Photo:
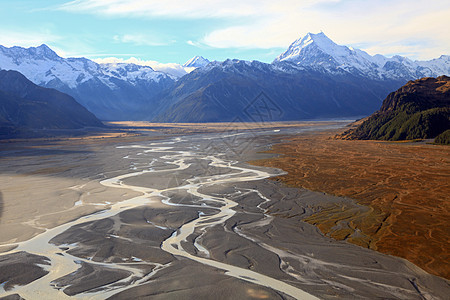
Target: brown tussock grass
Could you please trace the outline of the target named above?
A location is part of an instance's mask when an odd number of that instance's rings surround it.
[[[326,132],[295,137],[286,143],[275,145],[270,152],[283,155],[274,158],[251,162],[256,165],[281,168],[289,173],[274,179],[283,182],[290,186],[301,187],[330,194],[352,198],[369,209],[358,209],[354,207],[334,206],[325,207],[304,221],[314,224],[324,233],[336,239],[344,240],[385,253],[405,258],[430,273],[450,279],[450,259],[448,246],[450,241],[450,147],[417,143],[399,143],[372,141],[358,141],[330,139],[337,132]]]

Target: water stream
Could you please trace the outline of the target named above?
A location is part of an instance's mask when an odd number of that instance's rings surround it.
[[[111,217],[129,209],[146,205],[151,206],[153,201],[163,201],[164,204],[199,208],[199,213],[197,218],[183,225],[161,244],[161,249],[176,256],[181,256],[205,265],[224,270],[227,275],[262,286],[268,287],[295,298],[300,299],[319,299],[302,290],[284,282],[256,272],[210,259],[208,250],[203,247],[196,238],[194,245],[200,255],[194,255],[189,253],[183,248],[182,243],[187,242],[187,238],[197,230],[203,231],[212,226],[223,223],[236,213],[232,208],[238,204],[227,197],[218,197],[200,193],[199,189],[203,187],[218,184],[260,180],[275,175],[267,172],[246,167],[237,167],[235,161],[225,161],[217,156],[196,154],[191,151],[175,150],[171,147],[160,147],[157,142],[147,146],[143,145],[136,145],[120,147],[143,151],[135,154],[140,158],[150,153],[159,153],[165,155],[158,157],[168,165],[175,165],[177,168],[170,168],[171,173],[186,169],[191,165],[185,161],[195,158],[209,161],[209,166],[232,170],[231,174],[200,176],[187,180],[186,184],[180,186],[157,189],[125,184],[126,179],[147,174],[157,175],[158,172],[169,172],[161,167],[157,170],[150,168],[101,180],[101,184],[107,187],[127,189],[143,194],[114,204],[109,208],[47,230],[29,240],[15,244],[16,248],[1,255],[23,251],[48,258],[50,265],[42,266],[50,273],[24,286],[17,286],[5,294],[19,294],[26,299],[103,299],[130,288],[140,285],[166,266],[150,262],[139,262],[135,265],[128,263],[96,262],[70,255],[67,251],[78,246],[74,244],[70,245],[54,245],[50,241],[57,236],[75,225]],[[81,266],[81,262],[98,265],[103,267],[123,270],[129,272],[130,276],[109,286],[104,286],[102,291],[81,293],[71,297],[65,294],[62,288],[55,285],[55,280],[78,270]],[[200,199],[197,204],[188,204],[172,203],[165,192],[183,190]],[[154,271],[145,276],[137,264],[146,264],[154,266]],[[207,215],[203,214],[200,209],[210,208],[216,213]],[[176,139],[169,143],[174,144],[183,140]],[[131,159],[128,154],[124,159]],[[63,246],[68,250],[62,251]],[[140,278],[132,281],[131,278]]]

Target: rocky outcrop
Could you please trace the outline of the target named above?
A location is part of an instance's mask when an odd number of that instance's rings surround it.
[[[380,109],[355,128],[350,129],[337,137],[345,139],[352,139],[389,140],[394,141],[399,140],[428,139],[436,137],[450,128],[450,77],[446,76],[442,76],[435,78],[424,78],[409,82],[396,91],[390,94],[384,101]]]

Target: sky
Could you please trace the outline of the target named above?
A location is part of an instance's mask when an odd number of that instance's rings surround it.
[[[86,57],[92,59],[102,59],[114,57],[126,60],[132,57],[144,61],[156,61],[162,63],[183,63],[195,55],[200,55],[211,60],[223,60],[230,58],[271,62],[294,41],[310,32],[317,33],[321,31],[338,44],[350,46],[364,50],[370,54],[399,55],[421,60],[436,58],[443,54],[450,55],[450,0],[444,0],[269,0],[77,0],[73,1],[59,0],[0,0],[0,45],[30,47],[45,43],[63,57]]]

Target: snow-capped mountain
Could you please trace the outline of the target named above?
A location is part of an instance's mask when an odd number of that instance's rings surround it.
[[[176,63],[163,63],[155,61],[149,60],[142,60],[138,58],[132,57],[128,59],[124,59],[115,57],[110,57],[94,59],[94,63],[95,62],[101,65],[120,64],[124,65],[129,64],[147,67],[151,67],[154,71],[167,74],[178,80],[180,78],[198,68],[206,66],[210,61],[200,56],[195,56],[184,64],[183,65]]]
[[[101,119],[135,119],[141,111],[142,104],[150,101],[152,97],[175,82],[175,77],[161,72],[154,71],[151,67],[132,64],[119,63],[99,64],[85,58],[63,58],[58,55],[46,45],[28,48],[14,47],[9,48],[0,46],[0,69],[19,71],[34,83],[44,87],[51,87],[71,95],[80,103]]]
[[[184,65],[183,63],[183,67],[190,68],[200,68],[204,67],[210,63],[210,61],[201,56],[196,56],[188,60]]]
[[[399,56],[388,58],[381,55],[372,56],[361,50],[338,45],[328,38],[324,33],[314,34],[309,33],[304,37],[297,40],[283,53],[270,64],[254,61],[231,59],[221,62],[215,61],[186,75],[176,82],[173,88],[165,92],[162,96],[160,111],[154,120],[161,122],[211,122],[241,120],[252,121],[255,116],[247,113],[254,103],[258,103],[261,92],[265,95],[261,107],[273,104],[272,109],[280,114],[267,113],[271,121],[345,117],[369,115],[378,109],[383,99],[391,92],[397,89],[409,80],[427,76],[450,75],[450,56],[445,56],[429,61],[415,61]]]
[[[252,116],[242,114],[261,92],[274,101],[283,114],[273,120],[298,120],[306,118],[319,118],[368,115],[378,108],[387,94],[413,79],[429,76],[450,75],[450,56],[446,55],[429,61],[415,61],[399,56],[388,58],[381,55],[372,56],[363,51],[336,44],[323,33],[309,34],[297,40],[271,64],[255,61],[231,60],[211,62],[197,55],[183,65],[169,64],[169,69],[181,70],[175,76],[159,71],[168,65],[150,61],[146,62],[137,59],[125,61],[115,58],[95,62],[85,58],[61,58],[46,45],[28,48],[15,47],[9,48],[0,46],[0,69],[19,71],[36,84],[56,89],[71,96],[102,120],[146,120],[187,122],[232,121],[238,116],[243,120],[252,120]]]
[[[362,50],[350,48],[346,46],[337,45],[322,32],[317,34],[308,33],[305,37],[299,39],[290,45],[288,49],[274,60],[275,64],[281,62],[290,62],[300,66],[311,68],[329,73],[339,73],[346,72],[375,79],[404,79],[409,80],[424,77],[435,77],[441,75],[450,75],[450,56],[444,54],[439,58],[428,61],[413,61],[407,58],[399,56],[388,58],[379,54],[372,56]]]
[[[161,63],[156,61],[150,60],[142,60],[138,58],[132,57],[128,59],[119,58],[115,57],[107,57],[103,58],[99,58],[92,60],[95,62],[102,65],[107,64],[131,64],[141,66],[146,66],[151,68],[157,72],[165,73],[177,79],[187,74],[189,72],[183,66],[177,63]]]
[[[44,44],[38,47],[32,47],[27,49],[19,47],[6,48],[0,45],[0,67],[3,69],[16,69],[29,78],[36,84],[45,86],[50,82],[58,79],[64,84],[72,88],[95,77],[99,79],[104,83],[112,88],[118,88],[117,80],[127,81],[131,83],[136,84],[138,80],[148,80],[158,82],[160,79],[170,77],[166,74],[161,72],[155,72],[151,67],[132,64],[121,63],[99,64],[85,58],[61,58],[52,50]],[[45,69],[45,73],[41,72]]]
[[[165,91],[161,96],[158,115],[152,120],[156,122],[211,122],[254,121],[262,122],[299,120],[321,118],[337,118],[369,115],[378,108],[388,93],[402,85],[405,81],[393,80],[377,80],[348,73],[335,74],[327,73],[285,62],[270,64],[254,61],[247,61],[234,59],[221,62],[213,62],[184,76],[170,89]]]

